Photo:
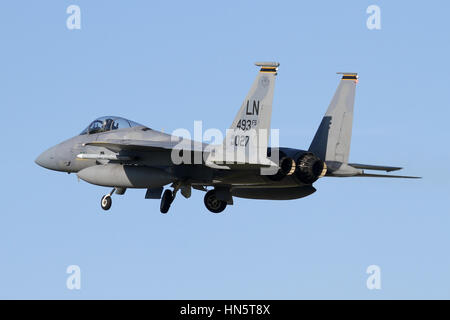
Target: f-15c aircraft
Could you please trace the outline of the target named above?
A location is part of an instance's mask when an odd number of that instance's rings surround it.
[[[415,177],[368,173],[364,170],[371,170],[391,172],[402,169],[398,167],[349,163],[349,159],[355,92],[358,77],[356,73],[343,73],[339,85],[312,141],[307,150],[281,147],[269,147],[268,143],[275,81],[279,65],[275,62],[254,63],[261,69],[222,143],[213,146],[163,133],[121,117],[107,116],[96,119],[78,135],[55,146],[42,153],[35,162],[42,167],[53,170],[77,174],[80,179],[92,184],[114,188],[100,199],[103,210],[110,210],[113,192],[122,196],[128,188],[147,189],[145,199],[161,199],[160,212],[167,213],[178,191],[186,198],[190,198],[192,188],[206,192],[203,204],[213,213],[220,213],[229,205],[233,204],[233,197],[256,199],[285,200],[306,197],[316,192],[313,183],[323,177],[372,177],[417,178]],[[173,189],[162,191],[167,184]]]

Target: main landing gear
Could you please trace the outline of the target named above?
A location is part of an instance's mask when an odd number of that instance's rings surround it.
[[[227,205],[227,201],[222,200],[217,198],[217,194],[216,190],[211,190],[206,193],[204,200],[204,204],[208,210],[214,213],[218,213],[223,212]],[[161,198],[160,209],[161,213],[166,214],[175,198],[177,192],[181,187],[182,191],[182,194],[186,196],[183,192],[182,186],[178,184],[173,186],[174,190],[172,191],[168,189],[165,190]]]
[[[175,198],[177,192],[181,189],[181,192],[184,197],[189,198],[190,196],[190,185],[188,189],[182,185],[178,183],[172,185],[173,191],[167,188],[162,195],[161,199],[160,208],[161,213],[166,214]],[[228,203],[232,204],[232,199],[228,202],[224,200],[221,200],[225,197],[218,197],[218,192],[215,188],[214,190],[207,191],[204,198],[204,204],[208,210],[214,213],[218,213],[222,212],[226,208]],[[120,195],[125,193],[126,188],[113,188],[109,194],[104,195],[101,199],[101,208],[106,211],[110,209],[112,205],[112,195],[115,193]],[[206,191],[206,187],[200,190]]]
[[[179,189],[182,188],[182,184],[180,182],[172,183],[173,191],[166,189],[161,197],[160,210],[161,213],[166,214],[170,208],[171,205],[174,200]]]
[[[160,209],[161,213],[165,214],[168,212],[169,208],[175,197],[174,192],[168,189],[166,189],[163,194],[161,200]]]
[[[227,206],[227,202],[222,200],[217,199],[215,190],[211,190],[206,193],[206,194],[204,198],[204,203],[207,209],[212,212],[215,213],[219,213],[223,211],[226,207]]]

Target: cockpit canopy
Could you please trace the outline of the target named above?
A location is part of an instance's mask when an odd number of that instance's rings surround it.
[[[81,133],[80,135],[87,134],[91,134],[110,131],[115,130],[129,128],[138,126],[142,126],[142,125],[132,121],[120,117],[110,116],[105,116],[96,119],[85,129]]]

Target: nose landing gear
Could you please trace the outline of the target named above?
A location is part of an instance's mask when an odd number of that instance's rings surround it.
[[[115,187],[109,194],[105,195],[101,198],[101,208],[106,211],[110,209],[112,205],[112,199],[111,197],[116,190]]]

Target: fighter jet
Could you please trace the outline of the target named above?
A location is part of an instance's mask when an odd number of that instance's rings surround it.
[[[167,213],[178,192],[189,199],[192,189],[206,192],[204,202],[207,209],[214,213],[220,213],[229,205],[233,205],[233,197],[256,199],[281,200],[297,199],[308,196],[316,191],[312,184],[322,177],[370,177],[413,178],[417,177],[370,173],[365,170],[392,172],[403,168],[399,167],[349,163],[355,93],[358,77],[357,73],[343,72],[338,87],[310,145],[306,150],[268,145],[274,89],[279,63],[273,62],[259,62],[254,64],[260,68],[252,86],[223,141],[214,145],[186,139],[154,130],[146,126],[120,117],[106,116],[94,120],[80,134],[44,151],[35,161],[38,165],[51,170],[74,173],[81,179],[91,184],[114,188],[101,198],[101,208],[108,211],[111,207],[113,194],[123,195],[128,188],[146,189],[145,199],[160,199],[160,213]]]

